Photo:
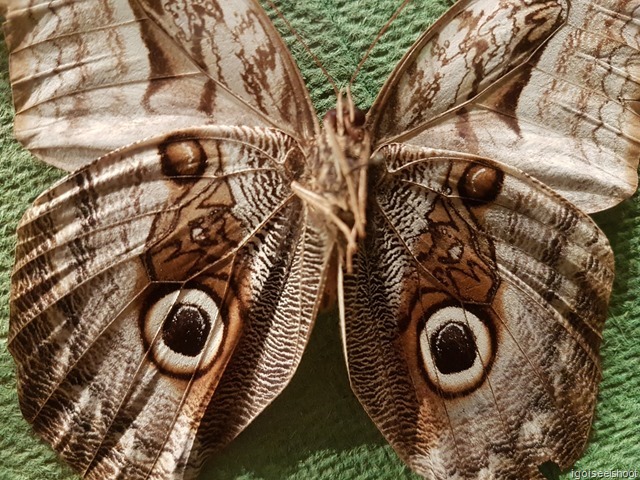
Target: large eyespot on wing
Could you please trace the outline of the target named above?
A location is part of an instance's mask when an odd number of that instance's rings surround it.
[[[468,0],[459,2],[414,45],[392,74],[372,108],[370,122],[374,126],[377,145],[398,141],[431,148],[438,148],[485,156],[516,167],[540,180],[588,213],[606,209],[631,196],[637,188],[637,168],[640,155],[640,118],[637,113],[640,96],[640,2],[623,0],[552,0],[539,2]]]
[[[360,402],[399,455],[418,473],[432,479],[543,478],[537,467],[550,460],[567,469],[580,455],[588,437],[600,376],[598,349],[613,278],[613,256],[605,236],[588,217],[551,190],[519,171],[482,158],[423,148],[393,145],[380,150],[388,168],[370,202],[368,234],[354,261],[354,274],[343,276],[341,309],[351,384]]]
[[[287,187],[287,161],[300,152],[291,138],[277,130],[233,127],[205,127],[179,131],[116,151],[71,175],[44,193],[22,219],[12,281],[9,348],[16,362],[21,410],[34,429],[70,464],[90,479],[194,477],[215,442],[200,435],[199,426],[211,422],[208,405],[213,397],[228,402],[228,417],[217,425],[216,447],[242,429],[285,387],[299,362],[317,307],[330,248],[329,240],[314,225],[315,221]],[[218,387],[231,381],[237,389],[219,393]]]
[[[298,139],[311,137],[317,129],[316,117],[297,67],[263,9],[255,1],[220,2],[210,1],[205,9],[193,2],[156,2],[145,0],[87,0],[71,2],[8,0],[4,31],[11,54],[10,73],[16,112],[15,133],[23,145],[43,160],[66,170],[72,170],[115,149],[163,132],[204,124],[263,126],[280,128]]]

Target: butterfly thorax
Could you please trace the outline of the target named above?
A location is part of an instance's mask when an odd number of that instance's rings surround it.
[[[355,252],[357,241],[365,236],[367,188],[367,174],[371,152],[370,136],[365,128],[365,113],[354,106],[350,99],[344,104],[341,95],[338,100],[337,108],[328,111],[323,120],[324,131],[318,136],[309,157],[310,176],[292,184],[295,193],[317,211],[321,212],[337,233],[337,243],[348,270],[351,270],[352,257]]]

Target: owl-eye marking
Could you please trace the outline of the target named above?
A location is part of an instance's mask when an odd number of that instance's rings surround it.
[[[198,140],[191,138],[184,138],[179,135],[169,137],[159,145],[158,149],[161,160],[161,166],[163,174],[168,177],[179,183],[199,178],[205,172],[207,161],[207,155],[202,145]]]
[[[471,330],[466,324],[456,321],[452,321],[441,326],[430,338],[430,345],[436,367],[442,374],[450,374],[465,371],[472,367],[477,354],[475,348],[475,339]]]
[[[481,312],[475,313],[463,308],[454,306],[444,306],[434,310],[419,326],[419,354],[427,381],[431,388],[442,396],[448,398],[466,395],[472,392],[482,385],[492,365],[496,347],[491,320]]]
[[[504,175],[501,171],[485,165],[479,164],[471,164],[465,170],[459,181],[458,188],[458,192],[468,203],[475,204],[483,204],[493,201],[499,194],[502,188]]]
[[[200,354],[204,347],[211,329],[211,320],[207,312],[196,304],[178,303],[171,311],[162,326],[162,338],[164,342],[169,348],[177,353],[187,356],[194,357]]]
[[[208,290],[196,286],[189,288],[179,288],[149,295],[147,302],[141,313],[140,323],[144,345],[156,367],[165,374],[179,378],[188,378],[200,376],[213,366],[225,339],[226,327],[218,306],[218,302]]]

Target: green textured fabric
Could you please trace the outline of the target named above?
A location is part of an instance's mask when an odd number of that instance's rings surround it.
[[[203,471],[202,478],[210,480],[301,480],[389,480],[417,478],[404,467],[364,413],[350,391],[340,342],[337,315],[331,312],[320,317],[301,365],[290,386],[251,426]],[[602,348],[604,373],[592,436],[586,452],[575,468],[597,470],[640,469],[640,308],[640,198],[634,198],[595,218],[608,234],[616,254],[617,276]],[[13,363],[6,349],[9,279],[18,220],[34,198],[63,173],[35,160],[11,139],[12,110],[7,75],[6,48],[0,52],[1,147],[0,174],[0,467],[0,479],[70,479],[78,477],[59,461],[51,449],[35,437],[19,413]],[[279,1],[281,11],[306,40],[312,51],[341,86],[346,83],[379,29],[391,15],[398,1],[307,0],[303,2]],[[372,52],[356,82],[354,92],[359,105],[367,108],[399,58],[421,31],[453,2],[446,0],[422,0],[413,3],[399,17]],[[303,72],[319,114],[333,106],[334,98],[329,83],[281,21],[272,15],[291,48]],[[561,478],[572,478],[567,472]]]

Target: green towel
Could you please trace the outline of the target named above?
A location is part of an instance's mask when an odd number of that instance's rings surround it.
[[[320,316],[299,370],[288,388],[238,439],[207,465],[200,478],[212,480],[304,480],[391,480],[415,478],[399,460],[372,424],[351,393],[344,364],[336,312]],[[640,468],[640,302],[637,297],[640,290],[640,199],[634,198],[595,218],[606,232],[616,253],[617,276],[602,348],[604,371],[593,434],[586,452],[575,468],[606,471]],[[0,480],[49,480],[78,478],[56,456],[50,448],[33,436],[18,407],[13,362],[6,349],[9,279],[18,220],[33,199],[63,173],[38,162],[16,144],[11,135],[12,111],[7,75],[6,48],[0,52],[1,146],[0,181],[0,363]],[[294,26],[329,73],[342,85],[347,82],[363,55],[399,2],[395,0],[368,2],[361,0],[280,0],[278,4],[283,14]],[[355,84],[354,92],[359,106],[367,108],[396,63],[420,32],[453,2],[445,0],[421,0],[411,4],[374,48]],[[271,15],[290,46],[302,70],[320,115],[333,106],[334,98],[328,81],[280,20]],[[572,478],[567,472],[561,478]]]

